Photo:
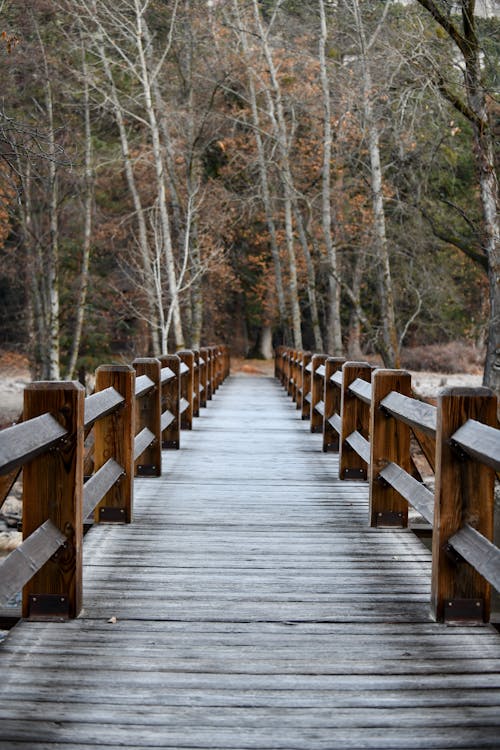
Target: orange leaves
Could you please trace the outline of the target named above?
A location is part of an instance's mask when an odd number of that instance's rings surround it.
[[[13,34],[8,33],[5,30],[1,32],[0,37],[6,49],[8,54],[11,54],[15,46],[19,45],[19,39]]]

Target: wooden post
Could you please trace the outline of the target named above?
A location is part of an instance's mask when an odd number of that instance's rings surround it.
[[[124,470],[124,475],[105,495],[94,511],[94,521],[121,522],[130,523],[132,519],[133,505],[135,412],[135,372],[133,368],[125,365],[104,365],[97,368],[95,388],[96,392],[112,387],[124,398],[124,405],[111,414],[98,420],[94,427],[94,463],[96,471],[112,457]]]
[[[200,351],[195,349],[193,351],[194,358],[193,383],[193,417],[199,417],[200,403],[200,384],[201,380],[200,365]]]
[[[299,394],[301,374],[300,370],[301,368],[302,356],[302,352],[299,350],[294,350],[293,356],[292,367],[292,399],[295,404],[296,402],[296,408],[299,409],[300,394]]]
[[[325,410],[323,428],[323,452],[339,452],[340,438],[339,434],[329,421],[337,414],[340,422],[341,406],[341,390],[331,379],[336,372],[342,369],[345,359],[341,358],[327,357],[325,364],[324,400]]]
[[[370,434],[371,438],[369,476],[369,522],[371,526],[389,526],[406,527],[408,522],[408,505],[398,492],[382,480],[379,476],[380,472],[389,462],[393,462],[410,474],[411,469],[410,452],[410,428],[401,421],[394,418],[380,408],[380,403],[392,390],[411,398],[411,375],[405,371],[378,369],[372,375],[372,398],[370,418]]]
[[[214,345],[213,349],[214,353],[215,365],[215,389],[214,393],[218,389],[221,384],[222,380],[222,360],[220,347]]]
[[[312,396],[311,393],[311,365],[312,353],[309,351],[305,351],[302,356],[302,403],[301,416],[302,420],[309,420],[311,411],[310,404]]]
[[[206,399],[207,401],[212,400],[213,395],[214,391],[213,389],[214,369],[214,363],[213,352],[211,347],[206,347],[207,357],[207,378]]]
[[[23,467],[23,535],[25,539],[49,518],[67,538],[65,545],[41,568],[23,588],[22,617],[33,619],[64,619],[77,617],[82,608],[83,470],[84,444],[84,410],[85,390],[78,382],[35,382],[27,385],[24,394],[24,421],[48,412],[61,423],[68,433],[59,446],[33,459]]]
[[[319,374],[317,371],[319,367],[324,366],[328,355],[316,354],[312,356],[311,380],[310,430],[312,433],[323,432],[324,409],[320,412],[315,409],[323,401],[324,389],[324,376]]]
[[[368,363],[352,362],[345,362],[342,368],[343,378],[341,401],[341,420],[342,424],[339,463],[339,479],[352,479],[359,480],[367,478],[367,464],[347,442],[346,438],[356,431],[360,432],[367,439],[369,435],[369,408],[353,394],[349,392],[349,386],[358,378],[370,381],[372,368]]]
[[[224,356],[225,366],[224,375],[224,379],[228,378],[230,376],[231,364],[231,359],[230,350],[228,345],[224,345]]]
[[[207,404],[207,396],[209,364],[208,360],[209,356],[208,348],[202,347],[200,350],[200,359],[201,363],[200,370],[200,385],[203,389],[200,393],[200,407],[205,408]]]
[[[137,377],[145,375],[156,384],[154,388],[136,401],[136,434],[145,428],[149,429],[155,436],[155,440],[149,445],[137,459],[135,465],[135,476],[161,476],[162,469],[161,460],[161,364],[159,359],[153,358],[137,358],[132,363]]]
[[[181,377],[181,429],[191,430],[193,421],[193,394],[194,372],[194,355],[192,351],[188,350],[182,350],[177,353],[181,360],[187,366],[188,370]],[[182,405],[183,400],[187,402],[187,407],[183,410]]]
[[[180,368],[181,360],[178,355],[165,355],[160,358],[162,367],[169,367],[175,375],[175,378],[164,384],[162,388],[162,412],[169,411],[175,418],[168,427],[162,432],[162,449],[179,449],[180,445],[180,395],[181,391],[180,378]]]
[[[438,397],[436,445],[436,477],[434,515],[431,601],[436,620],[450,622],[488,622],[490,613],[490,584],[468,564],[447,550],[447,540],[467,522],[491,541],[493,533],[494,470],[479,462],[464,455],[453,447],[452,436],[468,419],[474,419],[490,426],[496,426],[496,398],[488,388],[447,388]]]
[[[288,367],[287,392],[290,397],[293,398],[294,387],[295,365],[295,361],[298,352],[294,349],[289,350]]]
[[[281,381],[282,379],[282,375],[283,359],[282,361],[283,351],[284,347],[279,346],[274,349],[274,374],[275,378]]]

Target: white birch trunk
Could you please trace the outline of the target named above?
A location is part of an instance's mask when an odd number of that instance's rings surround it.
[[[68,379],[72,379],[75,373],[82,335],[89,278],[89,270],[92,228],[93,182],[92,151],[89,84],[88,69],[86,59],[86,52],[82,45],[82,64],[83,86],[85,147],[84,186],[84,231],[81,267],[77,300],[77,308],[75,325],[68,368]]]
[[[330,269],[329,278],[327,337],[327,350],[335,356],[341,356],[343,352],[342,335],[340,311],[340,285],[338,281],[339,272],[337,260],[337,253],[332,234],[331,185],[331,168],[332,142],[331,112],[330,89],[325,50],[328,35],[324,2],[319,0],[320,22],[319,54],[320,72],[320,77],[323,99],[323,153],[322,176],[322,230]]]
[[[180,349],[184,348],[184,340],[180,310],[178,285],[167,204],[167,197],[165,185],[165,170],[160,137],[159,127],[153,100],[150,72],[148,68],[143,41],[145,35],[142,16],[144,8],[138,0],[134,0],[136,24],[136,46],[138,55],[144,99],[151,135],[158,196],[158,201],[161,219],[163,248],[169,291],[171,299],[172,317],[176,347]]]

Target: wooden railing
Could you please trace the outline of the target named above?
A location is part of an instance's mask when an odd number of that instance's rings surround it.
[[[63,619],[77,617],[82,605],[83,525],[92,513],[94,523],[132,522],[134,476],[160,476],[162,471],[162,448],[180,448],[180,429],[192,429],[193,418],[212,396],[229,373],[229,356],[227,346],[212,346],[162,357],[136,359],[132,365],[104,365],[96,370],[95,393],[86,398],[83,386],[76,382],[34,382],[25,388],[23,421],[0,432],[0,474],[9,476],[4,486],[10,486],[23,468],[23,542],[0,565],[0,606],[23,588],[22,617],[36,619]],[[86,478],[84,471],[92,462],[85,459],[84,441],[92,429],[93,435],[93,473]]]
[[[368,524],[379,527],[406,527],[409,504],[432,526],[432,562],[431,605],[436,620],[448,622],[485,622],[489,620],[491,586],[500,590],[500,550],[493,542],[495,472],[500,472],[500,432],[498,428],[496,396],[487,388],[446,388],[439,394],[437,407],[413,398],[410,373],[400,370],[375,369],[365,362],[347,362],[342,359],[281,347],[276,350],[275,373],[300,410],[303,419],[310,419],[311,431],[323,433],[323,451],[339,451],[339,479],[367,480],[369,484]],[[410,451],[411,434],[416,439],[435,474],[435,489],[432,493],[419,479]]]

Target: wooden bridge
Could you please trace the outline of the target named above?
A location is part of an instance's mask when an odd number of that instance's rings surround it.
[[[180,451],[163,451],[161,476],[143,476],[135,481],[133,524],[95,522],[83,543],[83,608],[78,617],[61,622],[46,621],[33,602],[36,590],[25,591],[25,617],[0,646],[0,748],[188,748],[313,750],[355,748],[500,748],[500,637],[492,626],[451,626],[436,622],[431,610],[431,554],[409,528],[369,526],[369,486],[363,479],[339,480],[339,454],[323,451],[324,435],[314,433],[276,379],[239,375],[227,379],[190,430],[183,432]],[[305,359],[300,378],[292,369],[300,359],[287,354],[285,380],[317,414],[330,407],[307,387]],[[164,366],[158,380],[171,382]],[[471,613],[462,601],[464,622]]]

